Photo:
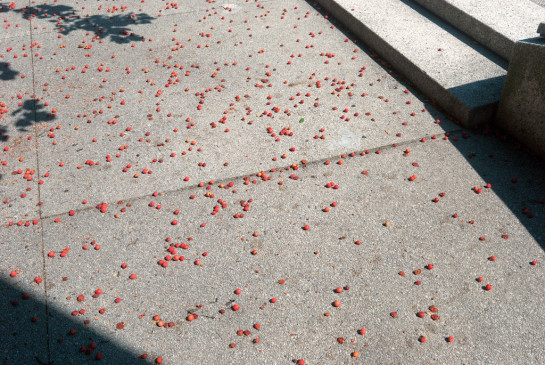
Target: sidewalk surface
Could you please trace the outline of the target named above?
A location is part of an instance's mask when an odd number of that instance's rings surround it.
[[[115,1],[0,1],[0,283],[0,364],[160,363],[171,364],[350,364],[354,363],[423,364],[534,364],[545,363],[545,165],[523,147],[494,129],[465,130],[433,107],[372,52],[339,29],[340,25],[312,4],[301,0]]]

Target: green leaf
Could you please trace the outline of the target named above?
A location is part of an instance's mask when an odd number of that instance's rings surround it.
[[[299,121],[299,123],[303,123],[304,122],[304,118],[301,118]]]

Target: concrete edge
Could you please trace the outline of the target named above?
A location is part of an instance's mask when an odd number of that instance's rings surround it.
[[[545,98],[545,91],[535,94],[536,89],[541,91],[545,80],[545,71],[537,74],[537,70],[542,70],[541,65],[542,61],[540,56],[545,55],[545,38],[539,37],[515,42],[514,57],[510,64],[506,81],[495,120],[496,125],[529,147],[545,161],[545,146],[544,142],[545,136],[545,109],[543,102]]]
[[[454,27],[480,43],[506,60],[510,60],[515,45],[514,41],[490,27],[466,12],[442,0],[407,0],[419,5],[437,16]]]
[[[350,11],[346,9],[335,0],[315,0],[320,6],[339,21],[357,37],[363,41],[366,45],[392,65],[395,69],[414,85],[418,90],[439,104],[447,113],[451,115],[463,125],[467,127],[491,121],[497,108],[497,102],[472,109],[456,97],[407,58],[355,17]]]

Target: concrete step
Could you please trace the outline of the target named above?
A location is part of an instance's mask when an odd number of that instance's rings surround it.
[[[496,55],[424,9],[417,5],[405,0],[368,0],[364,2],[360,0],[316,0],[319,4],[402,74],[427,96],[434,100],[449,113],[466,126],[492,121],[500,98],[506,74],[506,62]]]
[[[511,60],[511,55],[516,41],[536,37],[537,26],[545,19],[545,8],[530,0],[478,0],[410,0],[425,8],[476,40],[507,60]]]

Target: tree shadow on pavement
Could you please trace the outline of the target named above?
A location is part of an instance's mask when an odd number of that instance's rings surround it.
[[[5,62],[0,62],[0,80],[5,81],[7,81],[15,79],[19,73],[19,72],[10,68],[10,64]]]
[[[50,113],[46,110],[44,105],[32,99],[24,101],[20,107],[11,113],[12,116],[18,116],[14,124],[18,131],[27,131],[32,126],[41,122],[55,119],[54,115]]]
[[[103,363],[116,364],[130,364],[141,363],[139,356],[129,349],[125,348],[106,336],[91,328],[94,314],[80,315],[75,317],[51,307],[46,308],[42,299],[35,298],[4,279],[0,279],[0,310],[2,314],[0,321],[0,364],[8,365],[23,364],[75,364],[94,363],[101,358]],[[86,319],[90,321],[86,324]]]
[[[128,43],[128,42],[142,39],[143,37],[131,31],[130,27],[134,25],[151,24],[155,19],[146,13],[141,13],[125,12],[116,14],[108,15],[95,14],[91,15],[82,15],[80,10],[77,13],[74,7],[67,5],[58,5],[38,4],[31,7],[25,7],[21,9],[13,9],[13,11],[19,12],[24,19],[33,19],[46,20],[53,25],[60,34],[67,35],[75,31],[81,31],[92,32],[101,38],[117,43]]]

